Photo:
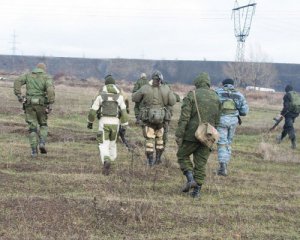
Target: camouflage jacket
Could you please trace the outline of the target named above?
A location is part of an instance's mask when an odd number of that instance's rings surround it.
[[[222,116],[229,116],[236,117],[240,115],[241,116],[246,116],[249,111],[249,107],[245,98],[242,93],[238,92],[240,91],[235,90],[234,86],[230,84],[227,84],[221,88],[219,88],[215,90],[219,97],[221,102],[222,103],[228,99],[232,99],[234,102],[235,106],[235,110],[230,112],[222,111]]]
[[[94,122],[96,118],[97,112],[99,110],[101,110],[102,103],[104,102],[103,95],[111,95],[111,97],[108,97],[108,101],[114,101],[113,96],[114,95],[118,96],[116,100],[117,104],[118,104],[119,112],[116,116],[115,118],[119,118],[120,120],[121,125],[128,125],[128,117],[126,109],[126,106],[124,98],[119,89],[115,84],[109,84],[104,86],[101,93],[97,96],[92,105],[88,114],[88,122]]]
[[[143,86],[136,92],[132,94],[132,101],[135,102],[139,102],[140,104],[140,108],[144,108],[147,107],[149,108],[155,105],[158,106],[164,107],[169,106],[173,106],[176,102],[176,97],[167,85],[153,86],[151,81],[148,82],[150,83]]]
[[[29,99],[33,97],[41,97],[48,100],[45,102],[50,104],[54,103],[55,99],[55,94],[53,82],[52,78],[47,74],[45,73],[43,69],[37,68],[35,68],[29,73],[23,75],[18,78],[14,81],[14,94],[17,96],[21,96],[21,87],[26,84],[26,98]]]
[[[141,87],[147,84],[149,83],[147,82],[149,82],[147,78],[143,77],[139,79],[138,79],[134,85],[132,92],[133,93],[137,92]]]
[[[195,79],[196,88],[195,92],[201,118],[202,122],[208,122],[212,125],[216,127],[219,123],[221,111],[221,104],[219,100],[218,96],[210,87],[210,83],[208,79],[203,78],[199,77]],[[181,112],[180,116],[175,134],[176,137],[181,138],[185,140],[195,142],[199,142],[195,137],[195,133],[197,128],[199,124],[199,120],[196,107],[195,102],[193,91],[190,91],[187,95],[183,100],[181,108]]]

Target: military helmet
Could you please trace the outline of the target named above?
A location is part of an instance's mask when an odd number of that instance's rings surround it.
[[[44,70],[45,72],[46,70],[46,64],[42,62],[41,62],[37,64],[36,67]]]
[[[163,81],[163,76],[161,72],[157,70],[155,70],[152,74],[152,79],[154,80],[158,80]]]
[[[141,73],[140,78],[146,78],[147,77],[146,73]]]
[[[105,85],[111,84],[115,84],[115,80],[110,73],[109,75],[105,76]]]

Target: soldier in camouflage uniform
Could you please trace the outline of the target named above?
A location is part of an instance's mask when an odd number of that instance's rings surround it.
[[[128,125],[126,107],[123,95],[120,94],[120,90],[116,87],[114,78],[110,75],[105,76],[105,85],[101,93],[97,97],[93,103],[89,112],[88,117],[88,123],[87,128],[92,129],[98,111],[100,111],[99,122],[99,128],[97,136],[97,140],[99,144],[100,158],[103,164],[103,168],[102,173],[107,176],[110,172],[111,165],[115,160],[117,156],[117,148],[116,141],[119,133],[119,129],[120,125],[124,128]]]
[[[29,126],[29,138],[31,149],[31,156],[36,158],[37,154],[37,146],[39,146],[39,149],[42,154],[46,154],[47,152],[45,145],[46,143],[48,133],[47,116],[52,110],[52,105],[55,100],[55,93],[52,79],[46,72],[46,65],[43,63],[39,63],[31,72],[23,75],[18,78],[14,81],[14,92],[17,97],[19,102],[23,103],[23,107],[25,112],[25,119]],[[26,85],[26,98],[22,97],[21,88],[24,85]]]
[[[201,187],[204,182],[206,174],[205,173],[205,168],[211,149],[198,141],[195,137],[196,130],[199,124],[199,120],[195,103],[193,91],[191,90],[183,100],[181,110],[181,114],[178,122],[178,126],[175,133],[176,139],[178,146],[177,156],[179,165],[181,170],[188,180],[182,190],[184,192],[189,192],[192,188],[191,196],[195,198],[200,197],[200,193]],[[201,118],[202,122],[208,122],[213,126],[217,126],[220,118],[221,104],[217,95],[214,91],[210,89],[210,79],[208,73],[202,72],[194,81],[196,88],[195,92]],[[192,162],[189,155],[193,155],[193,160]]]
[[[133,87],[132,93],[134,93],[138,91],[142,86],[148,84],[149,80],[147,79],[147,75],[144,73],[143,72],[140,76],[140,80],[139,78],[135,84],[134,85],[134,89]],[[134,111],[136,120],[136,124],[139,124],[140,123],[139,114],[139,104],[141,103],[137,102],[136,102],[134,107]]]
[[[299,109],[292,104],[296,104],[296,106],[300,106],[300,98],[298,93],[294,91],[292,86],[288,84],[285,88],[286,93],[283,98],[283,108],[280,114],[277,118],[278,120],[285,117],[285,121],[282,132],[276,139],[278,144],[280,144],[283,139],[288,135],[290,140],[291,140],[291,147],[292,149],[296,149],[296,138],[294,126],[295,119],[299,116]]]
[[[167,107],[172,106],[176,103],[176,99],[173,93],[167,85],[161,84],[163,79],[162,74],[158,71],[154,71],[152,78],[149,83],[141,87],[137,92],[133,93],[132,97],[132,101],[140,104],[140,114],[139,116],[142,122],[143,132],[146,141],[146,154],[148,165],[151,166],[156,163],[157,164],[161,162],[161,156],[164,150],[164,145],[163,138],[164,130],[163,126],[165,120],[170,120],[171,116],[166,110]],[[155,162],[154,160],[154,147],[156,151]]]
[[[231,157],[231,146],[235,132],[237,126],[239,121],[239,116],[246,116],[249,110],[248,105],[244,96],[234,88],[234,81],[231,79],[226,79],[222,81],[222,87],[217,89],[216,90],[222,104],[222,110],[219,127],[217,128],[220,135],[220,138],[218,142],[218,160],[220,166],[218,170],[218,175],[224,176],[228,175],[227,167]]]

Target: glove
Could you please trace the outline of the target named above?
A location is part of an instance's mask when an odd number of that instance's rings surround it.
[[[89,129],[93,129],[93,123],[92,122],[88,122],[87,127]]]
[[[52,104],[49,104],[46,108],[45,112],[47,113],[45,114],[50,114],[52,111]]]
[[[177,136],[175,140],[178,146],[181,146],[182,145],[183,139],[178,137]]]
[[[119,133],[125,135],[126,131],[126,127],[124,126],[120,126],[119,132],[121,132]]]
[[[273,118],[274,121],[277,122],[281,121],[283,118],[284,117],[280,114]]]
[[[23,97],[18,95],[17,97],[19,102],[22,103],[23,103]]]

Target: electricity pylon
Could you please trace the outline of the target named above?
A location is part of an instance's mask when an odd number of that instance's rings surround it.
[[[252,20],[255,10],[256,4],[255,2],[250,0],[248,5],[240,6],[239,7],[238,0],[236,0],[234,8],[232,9],[232,13],[234,20],[234,28],[235,36],[237,40],[236,59],[234,59],[238,62],[243,62],[244,60],[245,46],[245,42],[246,38],[249,34],[251,26]]]

